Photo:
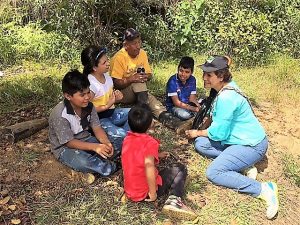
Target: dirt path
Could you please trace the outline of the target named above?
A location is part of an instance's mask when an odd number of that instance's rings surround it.
[[[32,198],[40,194],[44,191],[49,191],[57,186],[63,185],[67,182],[78,182],[77,178],[71,175],[71,170],[56,161],[49,150],[49,146],[47,128],[39,133],[25,140],[19,142],[13,145],[6,145],[2,144],[0,158],[0,191],[7,190],[11,199],[8,203],[1,205],[0,212],[3,218],[9,219],[17,217],[22,219],[22,224],[30,224],[31,220],[28,213],[28,200],[24,200],[24,193],[29,192],[33,194]],[[270,146],[267,155],[267,159],[260,166],[261,171],[259,175],[259,180],[274,180],[278,183],[280,190],[281,209],[277,218],[273,221],[267,221],[262,214],[257,215],[257,224],[299,224],[300,218],[300,189],[291,182],[284,174],[284,170],[282,161],[284,153],[291,154],[296,161],[300,162],[300,118],[299,107],[290,105],[284,108],[267,103],[263,103],[255,110],[258,117],[266,129],[270,140]],[[16,205],[17,210],[12,210],[7,207],[10,205]],[[0,219],[0,225],[4,222]],[[0,119],[3,122],[5,118]]]

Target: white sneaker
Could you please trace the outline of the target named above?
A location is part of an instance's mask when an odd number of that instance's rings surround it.
[[[197,214],[192,211],[191,209],[184,205],[182,201],[181,202],[181,198],[173,195],[170,195],[168,199],[166,201],[162,209],[162,212],[167,215],[171,217],[174,217],[178,219],[193,220],[196,218],[197,218]]]
[[[253,179],[256,180],[258,173],[258,171],[256,167],[255,166],[251,166],[253,167],[250,167],[243,171],[243,174],[248,177]]]
[[[267,205],[266,217],[269,219],[273,219],[277,213],[279,208],[278,192],[278,188],[276,183],[272,182],[264,182],[261,184],[262,186],[261,194],[257,197],[266,201]]]

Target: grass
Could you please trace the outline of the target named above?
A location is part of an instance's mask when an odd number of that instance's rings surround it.
[[[285,154],[282,160],[282,162],[284,166],[284,171],[285,175],[291,179],[299,188],[300,186],[300,165],[299,160],[297,161],[292,155],[286,154]]]
[[[164,224],[166,219],[160,212],[160,208],[148,203],[135,204],[130,202],[124,205],[119,201],[120,191],[120,184],[112,185],[108,184],[111,179],[98,179],[94,185],[86,186],[80,183],[74,184],[67,184],[61,187],[55,187],[30,203],[30,216],[35,224]],[[187,183],[185,200],[199,215],[198,219],[193,222],[177,222],[177,224],[258,224],[256,216],[264,215],[265,207],[261,201],[229,190],[212,185],[205,177],[205,170],[211,161],[202,157],[194,151],[193,146],[177,136],[170,129],[163,128],[153,135],[161,140],[161,149],[171,152],[173,156],[172,161],[179,160],[188,166],[189,175]],[[57,64],[24,62],[21,66],[4,71],[8,76],[0,78],[0,114],[31,104],[42,105],[47,111],[61,99],[60,82],[64,74],[69,70],[70,66]],[[300,78],[299,74],[300,68],[298,60],[282,56],[272,59],[270,64],[263,67],[247,68],[232,68],[234,79],[249,97],[258,103],[265,101],[282,104],[298,104],[300,99]],[[153,66],[155,76],[149,87],[153,94],[163,96],[165,89],[165,83],[170,76],[176,72],[178,62],[163,62]],[[282,161],[286,175],[299,187],[299,164],[290,156],[283,156]],[[27,151],[21,154],[21,159],[29,164],[37,160],[41,155]],[[201,73],[200,68],[195,68],[195,74],[200,92],[205,93],[202,88]],[[196,56],[196,65],[204,61],[204,56]],[[201,208],[201,200],[206,199],[207,206]],[[288,203],[283,200],[282,214],[286,213],[284,208]],[[286,191],[282,190],[280,198],[285,199]]]

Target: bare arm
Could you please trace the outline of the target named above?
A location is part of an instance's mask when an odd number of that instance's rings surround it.
[[[149,201],[155,201],[157,197],[156,188],[157,187],[156,182],[156,176],[155,172],[156,170],[154,162],[154,158],[153,156],[149,156],[145,158],[145,171],[148,185],[149,189],[149,193],[148,194],[150,198]]]
[[[113,79],[114,85],[117,89],[123,89],[129,86],[130,84],[135,83],[143,83],[150,79],[149,77],[152,77],[148,74],[145,74],[135,73],[131,75],[131,76],[120,79],[115,78]]]
[[[189,98],[189,101],[195,103],[199,109],[201,107],[198,101],[197,100],[197,96],[195,94],[191,94]]]
[[[97,107],[95,106],[96,111],[98,112],[102,112],[107,110],[111,108],[112,104],[113,106],[116,101],[116,98],[114,92],[113,92],[109,99],[109,100],[106,105],[98,106]],[[91,91],[90,94],[91,92],[91,100],[93,99],[95,95],[94,92]]]
[[[199,108],[197,107],[192,106],[188,104],[184,103],[179,100],[178,96],[171,96],[172,101],[175,106],[180,108],[196,112],[200,111],[199,110]]]
[[[77,139],[73,139],[67,143],[66,146],[69,148],[74,149],[78,149],[84,151],[93,151],[95,152],[104,158],[106,158],[110,156],[111,149],[105,144],[95,143],[91,143],[85,142]]]
[[[106,146],[102,148],[105,148],[103,149],[96,149],[99,151],[106,157],[111,157],[113,155],[114,151],[113,147],[106,134],[102,127],[98,126],[96,127],[92,127],[95,136],[99,141],[99,142]],[[97,153],[99,154],[98,151]]]

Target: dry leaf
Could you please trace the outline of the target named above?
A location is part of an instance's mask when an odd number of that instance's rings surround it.
[[[16,209],[16,205],[9,205],[8,208],[13,211]]]
[[[3,197],[7,196],[9,192],[6,188],[4,191],[3,189],[0,193]]]
[[[174,225],[174,224],[170,219],[166,219],[163,221],[163,225]]]
[[[22,223],[21,222],[21,220],[19,219],[11,219],[11,221],[10,222],[15,225]]]
[[[0,205],[4,205],[4,204],[8,203],[9,199],[10,201],[10,196],[5,197],[4,199],[0,200]]]
[[[24,204],[26,204],[26,201],[25,196],[20,196],[19,200]]]
[[[121,198],[121,202],[122,204],[126,204],[128,200],[127,196],[124,194],[123,195]]]

